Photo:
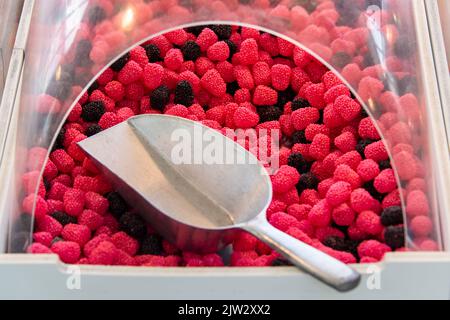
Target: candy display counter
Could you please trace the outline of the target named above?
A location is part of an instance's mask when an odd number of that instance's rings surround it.
[[[335,119],[346,117],[333,109],[336,102],[319,86],[329,68],[345,93],[345,86],[351,89],[346,99],[358,101],[363,108],[361,122],[353,130],[350,117],[345,133],[372,140],[364,142],[361,154],[392,174],[390,187],[365,185],[361,192],[371,192],[379,207],[370,209],[380,214],[393,206],[404,218],[396,222],[398,245],[385,246],[387,255],[368,253],[362,257],[362,249],[349,262],[366,262],[354,267],[363,274],[363,280],[357,289],[342,296],[355,298],[424,297],[448,298],[449,268],[450,206],[448,196],[450,163],[445,125],[445,82],[440,81],[439,64],[442,58],[442,39],[432,31],[438,26],[431,18],[438,7],[425,1],[356,1],[353,7],[346,1],[255,0],[251,1],[74,1],[25,1],[16,46],[20,51],[13,57],[1,109],[5,129],[1,133],[1,178],[7,188],[0,190],[2,254],[0,258],[0,269],[5,290],[0,295],[15,296],[39,294],[50,297],[113,297],[306,298],[339,297],[338,293],[291,267],[242,268],[242,266],[258,266],[247,261],[234,264],[237,268],[159,268],[157,263],[140,267],[109,263],[92,263],[88,253],[83,263],[60,252],[69,236],[56,232],[44,249],[42,232],[52,234],[58,224],[54,211],[72,212],[58,196],[49,199],[48,192],[66,176],[75,182],[66,182],[71,194],[79,194],[81,180],[97,181],[95,175],[82,172],[89,166],[70,144],[65,145],[68,130],[83,131],[84,120],[91,128],[104,129],[126,110],[144,114],[146,90],[155,90],[153,80],[144,78],[145,91],[140,96],[140,78],[128,81],[133,70],[148,69],[147,74],[158,73],[162,63],[166,69],[165,84],[185,71],[194,70],[201,80],[202,97],[194,95],[195,101],[209,108],[226,103],[226,99],[243,99],[250,94],[255,105],[275,104],[271,110],[284,107],[285,119],[291,116],[285,105],[298,95],[315,109],[322,110],[325,128],[345,126]],[[252,66],[254,79],[264,71],[254,72],[256,62],[279,70],[290,69],[293,75],[287,84],[294,93],[291,98],[280,80],[271,82],[278,92],[278,99],[270,99],[274,91],[262,83],[255,89],[246,83],[247,66]],[[238,86],[233,95],[220,102],[218,91],[226,75],[226,66],[233,68]],[[99,100],[104,106],[113,105],[106,119],[82,115]],[[312,172],[332,184],[336,182],[320,168],[326,160],[317,153],[310,152],[314,160]],[[203,56],[205,70],[186,59],[196,47],[185,48],[189,40],[196,43]],[[299,187],[296,202],[316,208],[320,204],[309,199]],[[256,114],[245,108],[239,111],[250,118],[238,119],[241,126],[251,126]],[[380,243],[387,240],[385,229],[363,239]],[[80,169],[76,175],[64,165],[64,159],[79,161]],[[186,259],[176,266],[207,266],[204,261]],[[209,76],[207,63],[212,61],[223,62],[213,76]],[[110,188],[94,190],[106,197],[111,211]],[[23,254],[27,251],[36,253],[55,252],[69,264],[61,263],[56,255]],[[113,89],[126,84],[126,100]],[[345,228],[343,235],[354,240],[359,236]],[[53,164],[58,176],[49,177],[49,163]],[[256,61],[247,57],[256,43]],[[162,61],[149,61],[156,49]],[[373,130],[369,132],[361,125],[363,117]],[[70,283],[79,276],[81,290]],[[226,64],[231,48],[235,49],[235,56]],[[319,188],[315,193],[318,201],[324,201]],[[314,233],[319,240],[321,232],[317,223]],[[121,111],[117,116],[113,111],[119,102]],[[59,210],[49,209],[49,205],[63,205]],[[317,99],[321,92],[328,104]],[[293,124],[296,130],[304,129],[301,124]],[[221,45],[228,54],[222,59]],[[288,99],[278,106],[280,96]],[[132,111],[137,102],[141,112]],[[259,112],[258,117],[274,116]],[[186,106],[185,97],[177,100]],[[284,195],[281,202],[292,201]],[[321,145],[313,137],[312,144]],[[47,179],[39,183],[41,174]]]

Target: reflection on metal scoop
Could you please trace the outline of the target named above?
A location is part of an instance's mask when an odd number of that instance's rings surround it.
[[[312,247],[276,229],[267,222],[265,212],[270,203],[272,196],[271,181],[264,168],[253,155],[236,143],[218,132],[193,121],[175,117],[160,115],[141,115],[133,118],[83,141],[78,144],[96,163],[111,180],[117,190],[162,235],[181,249],[202,253],[215,252],[229,242],[237,230],[246,230],[254,235],[277,251],[298,267],[338,290],[343,291],[351,290],[359,283],[360,275],[348,266]],[[203,156],[203,141],[207,135],[208,147],[217,150],[223,150],[228,159],[235,159],[231,165],[226,160],[219,164],[206,164],[198,161],[198,155]],[[175,161],[173,156],[184,152],[192,156],[193,163],[188,164]],[[182,137],[188,140],[188,148],[178,150]]]

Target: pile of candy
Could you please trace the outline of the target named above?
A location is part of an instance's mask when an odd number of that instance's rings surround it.
[[[262,129],[281,130],[281,149],[271,157],[278,157],[282,167],[272,176],[274,198],[267,212],[269,222],[281,230],[347,263],[379,261],[387,251],[404,250],[404,232],[400,192],[404,192],[410,228],[418,246],[424,250],[436,250],[437,244],[428,238],[433,233],[421,164],[414,154],[410,132],[394,113],[397,103],[393,92],[384,91],[384,84],[378,78],[376,65],[360,69],[366,63],[362,57],[351,58],[366,36],[365,30],[347,30],[353,35],[334,43],[333,65],[342,65],[342,75],[358,84],[358,94],[365,100],[376,95],[389,112],[381,116],[377,125],[388,133],[396,166],[394,174],[386,148],[374,123],[346,86],[322,64],[300,48],[283,39],[251,28],[225,25],[211,25],[177,30],[154,38],[129,52],[112,64],[83,96],[71,112],[48,159],[46,149],[38,147],[30,149],[28,156],[28,172],[22,178],[25,193],[22,220],[28,220],[36,202],[34,242],[26,251],[33,253],[57,253],[63,262],[85,264],[163,266],[223,266],[222,258],[216,254],[204,256],[182,252],[161,238],[127,205],[75,143],[139,114],[161,113],[193,119],[222,132],[225,128],[253,130],[258,134]],[[241,233],[232,243],[233,250],[230,266],[265,266],[286,264],[271,249],[247,233]],[[40,96],[39,112],[51,112],[61,107],[58,98],[60,91]],[[417,100],[404,84],[400,103],[411,111],[418,108]],[[39,171],[46,161],[44,179],[40,184],[38,195],[34,194],[39,181]],[[397,187],[395,173],[408,185],[405,189]],[[98,51],[90,47],[90,58],[95,62]],[[399,46],[398,55],[406,55],[405,48]]]

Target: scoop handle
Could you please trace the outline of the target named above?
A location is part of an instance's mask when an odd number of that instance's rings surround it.
[[[360,282],[360,274],[342,262],[300,241],[277,229],[268,223],[265,217],[254,219],[243,228],[252,234],[278,252],[297,267],[305,271],[321,281],[341,292],[349,291],[355,288]]]

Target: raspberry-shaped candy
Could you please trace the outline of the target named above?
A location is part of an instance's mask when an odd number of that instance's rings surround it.
[[[299,227],[299,221],[295,218],[283,212],[279,212],[271,215],[269,222],[276,228],[284,232],[285,232],[291,227]]]
[[[197,38],[196,42],[200,47],[201,51],[206,52],[208,48],[218,41],[218,38],[216,34],[209,28],[204,28]]]
[[[94,231],[96,230],[103,225],[104,219],[100,214],[92,210],[84,210],[80,215],[78,218],[78,223],[81,225],[87,226],[90,230]]]
[[[267,63],[265,62],[260,61],[255,64],[254,64],[252,68],[252,72],[255,84],[258,85],[266,85],[266,86],[270,85],[272,80],[271,77],[271,69]]]
[[[80,215],[84,208],[85,200],[85,194],[83,191],[75,189],[70,189],[65,192],[63,199],[65,212],[70,215],[75,217]]]
[[[51,234],[48,232],[35,232],[33,235],[33,240],[38,243],[45,245],[46,247],[50,247],[52,243],[53,238]]]
[[[78,243],[70,241],[58,241],[52,245],[51,250],[58,255],[62,262],[70,264],[74,264],[75,263],[79,260],[81,253],[80,245]]]
[[[387,170],[383,170],[375,179],[374,182],[374,186],[376,190],[380,193],[388,193],[396,189],[397,185],[395,175],[393,170],[391,169],[385,169]]]
[[[64,240],[68,241],[72,241],[78,243],[82,248],[90,239],[91,233],[88,227],[84,225],[72,224],[67,224],[63,229],[61,233],[62,236]]]
[[[272,87],[277,90],[279,91],[283,91],[287,89],[289,87],[291,79],[291,69],[288,65],[277,64],[271,67],[271,79]]]
[[[365,156],[367,159],[371,159],[377,162],[384,161],[382,160],[387,160],[389,157],[388,153],[382,140],[375,142],[367,146],[364,151]]]
[[[112,265],[114,262],[117,256],[117,248],[109,241],[103,241],[98,244],[92,251],[89,256],[89,263],[95,265]]]
[[[105,93],[111,98],[115,101],[119,101],[123,99],[125,95],[125,88],[122,83],[121,83],[117,81],[110,81],[105,87]]]
[[[333,209],[332,214],[333,221],[339,226],[350,226],[353,222],[355,218],[356,214],[353,209],[350,208],[347,203],[342,203],[342,204]]]
[[[268,105],[273,105],[277,103],[278,99],[278,92],[269,87],[262,85],[258,85],[260,86],[257,86],[254,92],[253,98],[253,102],[254,104],[259,106]]]
[[[416,177],[417,173],[416,160],[412,154],[406,151],[402,151],[395,154],[394,153],[393,159],[396,166],[396,169],[400,179],[405,180],[410,180],[415,177]]]
[[[246,232],[240,232],[236,237],[236,238],[233,242],[233,249],[236,251],[250,251],[255,250],[258,240],[252,235]]]
[[[222,41],[220,41],[210,46],[207,50],[207,57],[212,61],[224,61],[228,59],[230,55],[230,51],[229,47],[226,42]]]
[[[374,124],[373,120],[369,117],[366,117],[360,121],[358,128],[358,132],[361,138],[365,139],[378,140],[381,138],[379,133],[377,129]]]
[[[164,63],[167,68],[174,71],[178,70],[182,65],[183,63],[183,55],[180,49],[170,49],[167,53],[164,58]]]
[[[235,126],[239,128],[244,129],[255,127],[259,122],[259,118],[258,114],[252,111],[245,107],[239,107],[235,112],[233,117]]]
[[[53,236],[51,237],[55,237],[59,236],[63,228],[63,227],[57,220],[52,217],[48,215],[47,215],[37,220],[37,230],[43,232],[47,232],[49,233]]]
[[[65,173],[69,173],[74,169],[75,165],[73,158],[68,155],[65,150],[59,149],[51,153],[50,157],[51,161],[55,164],[59,171]]]
[[[298,183],[300,179],[300,175],[296,169],[292,167],[288,166],[282,166],[277,172],[276,174],[271,177],[274,192],[281,193],[286,192],[293,188]]]
[[[314,138],[310,146],[309,151],[309,156],[310,156],[314,159],[318,160],[322,160],[329,154],[330,150],[330,139],[327,135],[321,134],[317,134]]]
[[[323,109],[326,105],[324,99],[324,85],[321,83],[317,84],[313,84],[307,87],[305,91],[305,98],[310,102],[311,106],[319,109]]]
[[[360,104],[347,95],[344,95],[337,98],[334,103],[334,107],[336,111],[337,111],[341,118],[348,122],[349,122],[355,119],[359,116],[361,112],[361,108]]]
[[[358,188],[361,184],[361,180],[358,174],[349,166],[345,164],[340,164],[335,170],[334,175],[334,179],[337,181],[344,181],[350,183],[353,189],[354,189]]]
[[[119,72],[117,76],[117,80],[124,85],[127,85],[137,81],[140,80],[143,74],[143,70],[142,68],[137,62],[133,61],[129,61]]]
[[[308,216],[308,221],[312,223],[315,227],[324,227],[329,225],[331,221],[331,209],[326,200],[321,200],[315,205],[313,207],[309,213]]]
[[[294,203],[287,208],[287,213],[295,218],[300,221],[304,220],[308,218],[308,214],[312,207],[310,205]]]
[[[350,132],[343,132],[342,134],[338,136],[334,139],[334,143],[337,148],[344,153],[349,152],[356,149],[355,148],[357,143],[355,136]]]
[[[408,215],[408,216],[412,217],[419,216],[426,216],[430,213],[430,208],[429,203],[427,197],[423,191],[419,190],[414,190],[408,194],[406,204],[406,211]]]
[[[240,53],[239,51],[240,62],[245,65],[252,65],[258,62],[259,58],[259,51],[257,42],[253,39],[245,39],[241,44]]]
[[[359,189],[355,189],[352,193],[350,199],[350,201],[352,209],[359,213],[372,210],[378,211],[379,204],[378,203],[370,194],[367,190],[361,188]]]
[[[380,171],[378,164],[373,160],[371,159],[368,159],[361,161],[357,168],[357,172],[363,181],[370,181],[372,180],[379,175]]]
[[[30,216],[33,212],[37,220],[47,215],[48,211],[48,205],[44,198],[38,195],[36,196],[33,194],[29,194],[22,202],[22,208],[24,212],[30,214]],[[34,208],[34,213],[33,211]]]
[[[347,201],[350,197],[352,191],[352,187],[349,183],[341,181],[335,183],[329,188],[327,193],[326,194],[326,199],[329,204],[334,207],[338,206],[343,203]]]
[[[51,254],[52,252],[48,247],[40,243],[33,243],[26,249],[27,253],[34,254]]]
[[[213,69],[211,69],[204,74],[201,79],[201,83],[202,87],[208,91],[211,94],[217,97],[221,97],[226,94],[226,85],[224,81],[217,70]]]
[[[362,211],[358,216],[356,222],[356,226],[362,231],[370,235],[376,235],[380,234],[383,229],[380,218],[377,214],[372,211]]]
[[[342,84],[333,87],[329,89],[326,92],[324,96],[325,101],[327,104],[334,103],[338,97],[343,96],[349,96],[350,98],[350,91],[347,86],[346,86]]]
[[[239,65],[234,67],[234,76],[238,84],[241,89],[249,89],[249,90],[253,89],[255,84],[252,74],[250,70],[247,66],[243,66]]]
[[[319,111],[315,108],[309,107],[305,108],[302,108],[297,110],[293,112],[291,116],[291,120],[293,127],[297,130],[304,130],[311,124],[315,123],[319,120],[320,116],[320,115]]]
[[[358,254],[361,258],[366,257],[374,258],[378,261],[380,261],[386,253],[391,251],[391,249],[386,245],[376,240],[366,240],[368,241],[363,241],[358,247]]]
[[[161,65],[154,63],[150,63],[145,66],[143,73],[143,81],[147,88],[151,90],[153,90],[157,88],[162,84],[162,80],[164,75],[164,69]]]
[[[413,234],[417,237],[426,237],[430,235],[433,229],[433,224],[430,218],[426,216],[418,216],[413,218],[410,222],[410,228]]]
[[[137,253],[139,249],[139,242],[128,235],[124,232],[118,232],[111,237],[111,242],[119,249],[124,251],[128,254],[132,256],[133,256]]]

